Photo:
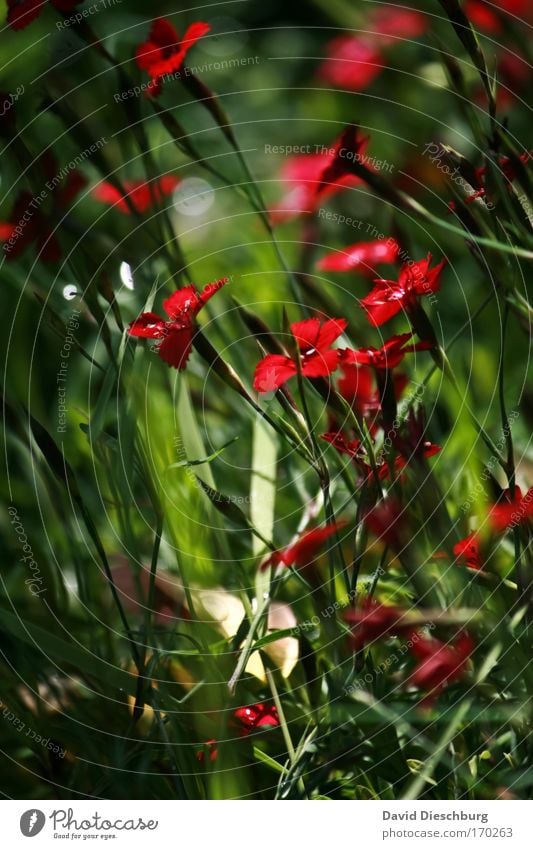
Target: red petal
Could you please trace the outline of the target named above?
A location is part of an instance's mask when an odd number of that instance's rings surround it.
[[[194,22],[186,30],[182,40],[181,45],[185,48],[186,52],[201,38],[207,34],[211,29],[210,25],[204,22]]]
[[[397,43],[398,39],[416,37],[425,33],[429,26],[428,17],[415,10],[383,6],[377,9],[371,16],[370,25],[377,32],[380,43]]]
[[[276,390],[290,378],[294,376],[297,372],[296,364],[288,357],[277,354],[269,354],[260,361],[256,367],[253,382],[253,387],[257,392],[264,393]]]
[[[213,282],[209,283],[204,287],[199,296],[202,306],[206,304],[230,279],[226,277]]]
[[[395,300],[387,302],[375,302],[364,298],[361,303],[367,314],[368,319],[372,325],[377,327],[386,322],[396,315],[403,307],[401,300]]]
[[[105,204],[115,206],[122,212],[126,214],[130,214],[130,210],[119,190],[109,182],[102,182],[91,190],[91,194],[94,199]]]
[[[158,339],[162,338],[165,334],[165,321],[159,316],[152,312],[145,312],[137,319],[131,322],[128,328],[129,335],[136,337]]]
[[[348,326],[348,322],[343,318],[337,319],[330,319],[324,322],[320,330],[316,346],[318,351],[323,351],[332,345],[331,344],[339,338]]]
[[[501,23],[498,17],[483,3],[478,0],[467,0],[464,7],[465,14],[474,25],[479,28],[494,33],[501,32]]]
[[[157,186],[144,181],[137,181],[133,182],[127,182],[123,185],[127,190],[127,194],[133,206],[138,213],[143,213],[152,207],[157,199]]]
[[[174,320],[187,315],[195,314],[201,304],[200,297],[192,284],[176,291],[168,298],[163,301],[163,307],[170,319]]]
[[[316,354],[309,356],[302,366],[302,374],[310,378],[321,377],[325,377],[332,373],[338,367],[340,355],[340,351],[332,349],[324,352],[317,352]]]
[[[153,20],[149,35],[149,40],[161,47],[168,47],[177,46],[179,42],[179,34],[174,25],[166,18],[160,17]]]
[[[188,52],[200,38],[211,28],[206,24],[198,22],[191,25],[187,30],[181,43],[176,43],[176,50],[170,48],[166,54],[162,50],[154,49],[154,43],[148,42],[137,51],[137,61],[140,67],[149,71],[156,85],[160,85],[159,78],[178,71],[181,67]],[[138,55],[143,47],[142,56]]]
[[[342,272],[355,270],[367,272],[372,272],[374,264],[394,262],[399,252],[399,244],[393,239],[357,243],[329,254],[320,260],[317,267],[321,270]]]
[[[286,565],[293,565],[304,566],[313,560],[315,556],[326,540],[336,533],[343,524],[337,523],[333,523],[321,528],[315,528],[307,531],[294,543],[285,550],[281,558]]]
[[[427,258],[415,263],[409,268],[407,273],[410,275],[410,282],[413,289],[418,295],[425,295],[436,292],[440,287],[440,275],[448,260],[443,259],[438,265],[431,269],[430,264],[432,257],[429,253]]]
[[[165,196],[171,194],[175,189],[180,182],[179,178],[173,175],[166,175],[161,177],[159,181],[159,189],[162,195]]]
[[[9,240],[12,235],[16,226],[8,222],[5,223],[0,223],[0,240],[5,241]]]
[[[325,81],[335,86],[353,91],[362,91],[368,87],[381,71],[384,65],[384,61],[379,51],[361,38],[350,36],[341,36],[332,40],[327,46],[328,57],[319,68],[319,76]]]
[[[135,53],[135,57],[137,64],[140,69],[151,73],[152,67],[161,61],[163,53],[161,47],[155,42],[148,40],[138,46]]]
[[[291,332],[297,343],[300,350],[303,352],[310,349],[317,349],[320,332],[320,321],[317,317],[297,322],[291,324]]]
[[[166,335],[166,337],[158,348],[158,353],[161,359],[169,365],[177,369],[181,370],[185,369],[187,361],[191,351],[192,341],[194,333],[193,325],[180,328],[172,328]]]
[[[465,561],[467,566],[478,570],[482,569],[482,565],[479,553],[479,541],[476,533],[473,532],[453,546],[453,553],[459,558]]]
[[[353,176],[352,162],[356,161],[363,165],[364,155],[370,138],[360,136],[359,129],[356,125],[349,125],[342,133],[335,144],[335,154],[324,171],[317,189],[317,193],[323,200],[324,194],[330,187],[339,185],[340,181]],[[359,181],[359,177],[354,178]]]

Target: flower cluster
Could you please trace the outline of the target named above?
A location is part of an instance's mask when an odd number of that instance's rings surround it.
[[[357,35],[340,35],[331,40],[326,47],[327,57],[318,69],[319,77],[327,84],[352,91],[362,91],[369,87],[386,65],[386,54],[389,49],[403,39],[415,39],[424,34],[428,25],[427,17],[418,11],[388,5],[378,6],[368,14],[365,28]]]

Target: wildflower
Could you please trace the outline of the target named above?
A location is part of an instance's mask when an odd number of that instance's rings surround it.
[[[376,387],[375,373],[371,367],[364,365],[359,365],[348,363],[344,360],[341,352],[340,367],[342,374],[337,383],[338,390],[342,396],[358,414],[368,419],[377,415],[381,410],[381,401],[380,394]],[[400,398],[409,381],[405,374],[393,373],[392,383],[396,399]]]
[[[477,27],[491,33],[500,33],[502,30],[502,21],[504,13],[523,18],[527,18],[531,10],[530,4],[530,0],[491,0],[490,4],[482,0],[467,0],[464,7],[464,12],[471,22]]]
[[[22,29],[35,20],[41,13],[46,4],[46,0],[7,0],[8,13],[7,16],[7,22],[11,29],[16,30]],[[60,12],[72,12],[76,6],[80,4],[83,0],[50,0],[50,4]]]
[[[508,489],[503,494],[499,502],[492,507],[489,512],[489,521],[495,531],[503,532],[510,527],[515,527],[523,523],[527,523],[533,516],[533,487],[523,496],[520,487],[516,486],[513,497]]]
[[[434,698],[451,682],[461,679],[464,675],[467,664],[474,648],[474,643],[470,635],[466,632],[460,632],[455,645],[446,644],[436,639],[419,639],[413,642],[410,651],[420,661],[408,679],[408,684],[427,691],[429,698]]]
[[[380,73],[384,65],[381,51],[375,46],[367,42],[364,38],[347,35],[343,35],[335,38],[328,43],[326,48],[327,57],[319,69],[319,77],[328,84],[352,91],[361,91],[366,89]]]
[[[466,563],[469,568],[477,570],[483,569],[483,564],[480,556],[478,535],[475,532],[468,535],[453,546],[453,552],[457,558]]]
[[[372,273],[375,265],[383,263],[387,264],[395,261],[399,252],[400,247],[394,239],[390,238],[386,240],[375,240],[367,242],[360,242],[329,254],[322,258],[318,263],[318,269],[324,271],[342,272],[347,271],[356,271],[367,274]]]
[[[326,83],[352,91],[362,91],[369,87],[385,66],[384,48],[393,45],[403,38],[416,37],[424,33],[427,26],[427,17],[414,10],[383,6],[370,13],[367,22],[367,30],[357,35],[341,35],[331,40],[326,47],[327,57],[319,68],[319,77]]]
[[[156,205],[160,204],[164,197],[171,194],[180,182],[179,178],[172,175],[166,175],[152,182],[139,180],[124,182],[125,196],[110,182],[104,181],[95,186],[91,192],[92,197],[99,202],[112,206],[127,216],[131,213],[131,207],[140,214],[144,213]]]
[[[63,216],[65,211],[87,183],[85,177],[76,169],[71,170],[64,179],[59,177],[58,164],[54,155],[48,152],[41,156],[40,165],[47,181],[44,199],[49,195],[52,208],[50,214],[45,214],[41,208],[41,201],[37,201],[29,192],[21,192],[16,199],[8,221],[0,224],[0,239],[4,240],[3,250],[7,261],[15,259],[23,253],[30,245],[35,244],[39,258],[46,263],[58,262],[62,255],[61,247],[54,228],[51,222],[55,217]]]
[[[263,571],[270,566],[274,566],[283,565],[287,567],[304,567],[312,563],[324,543],[342,527],[342,523],[332,523],[320,528],[314,528],[306,531],[294,542],[284,549],[272,553],[267,560],[262,563],[261,570]]]
[[[351,643],[354,651],[358,651],[365,647],[368,643],[372,643],[379,639],[395,634],[402,634],[406,628],[412,629],[405,623],[401,624],[406,612],[396,606],[389,606],[378,603],[370,598],[366,598],[360,610],[347,610],[344,614],[344,619],[350,626],[352,630]]]
[[[501,31],[501,23],[500,19],[485,3],[478,0],[466,0],[464,7],[465,14],[474,26],[487,32],[497,33]]]
[[[191,350],[196,317],[200,311],[215,293],[227,283],[228,277],[206,285],[200,293],[192,285],[178,290],[167,299],[163,301],[163,308],[168,316],[168,321],[151,312],[143,313],[129,325],[128,332],[131,336],[158,340],[156,351],[160,358],[170,366],[180,370],[185,368]]]
[[[329,176],[325,183],[324,176],[341,150],[346,153],[342,135],[331,148],[323,147],[319,152],[300,154],[289,157],[281,171],[282,182],[287,186],[287,191],[279,203],[270,210],[272,219],[276,224],[300,215],[315,211],[321,203],[344,188],[356,186],[362,183],[361,178],[347,171],[337,178]],[[357,154],[360,158],[364,157],[369,138],[359,139]]]
[[[237,708],[234,712],[233,717],[242,725],[245,735],[253,731],[268,728],[273,728],[279,726],[279,719],[277,709],[274,705],[267,705],[263,703],[257,703],[249,706]]]
[[[372,325],[379,326],[389,320],[400,311],[412,312],[417,306],[419,297],[432,294],[438,291],[440,287],[440,275],[446,263],[445,259],[431,269],[430,265],[432,257],[429,253],[426,258],[415,262],[411,261],[401,267],[397,281],[378,279],[374,281],[375,287],[361,302]]]
[[[310,378],[327,376],[337,369],[340,352],[330,347],[347,327],[346,319],[329,319],[322,323],[317,317],[291,324],[291,332],[297,344],[300,353],[302,374]],[[299,372],[296,360],[288,356],[280,354],[268,354],[256,366],[253,382],[254,390],[264,393],[276,390],[284,383]]]
[[[400,364],[406,354],[431,348],[431,343],[424,341],[415,343],[411,342],[412,333],[408,332],[404,334],[394,336],[387,340],[379,350],[371,346],[356,350],[348,349],[341,350],[341,359],[344,364],[355,364],[371,366],[377,369],[391,369]]]
[[[317,193],[323,192],[325,188],[331,185],[336,185],[341,181],[354,176],[359,176],[355,173],[352,163],[366,163],[366,150],[370,137],[361,137],[358,125],[350,124],[345,129],[340,136],[335,145],[332,156],[328,165],[322,174],[320,183],[316,189]],[[367,163],[366,168],[372,170]]]
[[[344,399],[358,412],[362,415],[378,411],[380,406],[379,395],[376,390],[374,373],[371,368],[347,363],[341,356],[340,367],[342,374],[337,383],[338,390]]]
[[[168,19],[160,17],[153,20],[147,41],[138,46],[135,56],[138,67],[148,73],[151,78],[150,83],[146,92],[146,96],[155,98],[159,97],[162,91],[163,78],[167,75],[179,72],[182,66],[187,53],[197,41],[210,31],[210,27],[207,23],[197,22],[190,25],[181,40],[177,31],[173,25]]]
[[[366,33],[367,37],[371,35],[381,44],[395,44],[399,39],[415,38],[424,34],[428,27],[428,17],[420,12],[412,9],[390,5],[377,6],[369,15],[368,26],[375,31]]]

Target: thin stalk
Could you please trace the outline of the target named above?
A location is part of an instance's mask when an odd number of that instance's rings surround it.
[[[291,764],[293,767],[297,762],[297,756],[293,745],[288,726],[273,674],[267,665],[265,668],[267,679],[278,714],[280,722],[280,725]],[[306,798],[308,798],[304,782],[301,776],[297,783],[299,789]]]

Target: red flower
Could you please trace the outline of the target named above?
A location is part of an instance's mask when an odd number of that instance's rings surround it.
[[[380,398],[375,386],[375,376],[372,370],[366,366],[351,365],[345,362],[341,356],[340,365],[342,376],[337,383],[338,390],[344,399],[356,410],[363,415],[376,412],[380,407]]]
[[[515,16],[526,18],[531,11],[530,0],[493,0],[489,3],[484,2],[484,0],[467,0],[464,6],[464,12],[469,19],[475,26],[488,32],[497,33],[502,31],[501,19],[501,15],[505,13]],[[500,11],[500,15],[494,11],[495,7],[499,7]]]
[[[7,20],[8,25],[14,30],[19,30],[25,27],[38,17],[46,4],[46,0],[7,0],[7,5],[8,9]],[[84,0],[50,0],[50,4],[60,12],[71,12]]]
[[[394,45],[400,39],[415,38],[424,34],[428,27],[428,18],[419,11],[392,5],[379,6],[370,13],[368,23],[375,32],[366,34],[367,37],[373,36],[378,43]]]
[[[483,569],[483,564],[480,557],[478,535],[474,532],[469,535],[454,545],[453,552],[457,558],[465,562],[468,567],[477,570]]]
[[[274,705],[266,705],[262,703],[258,703],[249,706],[237,708],[234,712],[233,716],[243,727],[244,733],[247,734],[255,730],[276,727],[280,725],[277,709]]]
[[[489,7],[479,0],[467,0],[464,6],[464,10],[465,14],[474,26],[485,31],[495,33],[501,31],[501,24],[500,19]]]
[[[426,258],[415,262],[411,261],[404,264],[400,270],[397,281],[378,279],[374,280],[375,288],[361,302],[371,323],[375,326],[379,326],[389,320],[401,310],[408,312],[416,305],[419,297],[425,295],[433,294],[439,290],[440,284],[440,275],[446,263],[444,258],[436,267],[430,268],[432,257],[429,253]]]
[[[291,331],[300,351],[302,374],[308,377],[324,377],[335,371],[338,365],[340,352],[330,347],[337,338],[343,333],[347,326],[346,319],[328,319],[322,325],[318,317],[291,324]],[[254,390],[264,393],[276,390],[289,379],[297,374],[298,366],[291,357],[279,354],[268,354],[256,366],[253,382]]]
[[[262,571],[271,566],[283,565],[288,567],[292,566],[297,567],[304,567],[313,562],[318,552],[325,542],[343,526],[341,523],[333,523],[320,528],[314,528],[306,531],[294,542],[284,549],[274,552],[261,566]]]
[[[474,643],[468,632],[460,632],[455,646],[445,644],[436,639],[427,639],[423,638],[413,642],[411,652],[420,662],[411,674],[408,680],[409,684],[429,692],[430,697],[434,698],[450,683],[463,677],[465,669],[474,647]]]
[[[31,245],[35,243],[39,259],[47,263],[58,262],[62,257],[61,247],[56,234],[56,228],[50,222],[55,218],[64,215],[65,211],[86,184],[86,178],[76,169],[70,171],[64,180],[54,154],[47,152],[39,159],[46,181],[46,187],[41,201],[35,198],[28,192],[21,192],[15,202],[8,221],[0,224],[0,238],[4,241],[3,250],[7,261],[16,259]],[[41,206],[49,195],[52,206],[52,214],[45,214]]]
[[[129,325],[128,332],[131,336],[158,340],[157,351],[161,359],[169,365],[181,371],[185,368],[191,350],[196,316],[215,293],[227,282],[229,278],[224,278],[206,285],[200,293],[191,285],[176,291],[167,299],[163,301],[163,308],[170,319],[166,320],[151,312],[143,313]]]
[[[522,496],[521,489],[517,486],[515,489],[514,498],[511,498],[510,491],[506,490],[503,494],[502,499],[498,503],[493,506],[489,512],[489,520],[494,530],[502,532],[511,527],[515,527],[522,523],[526,523],[533,515],[533,488],[529,489],[525,496]]]
[[[384,61],[380,52],[377,47],[367,42],[364,38],[347,35],[342,35],[329,42],[326,47],[327,57],[319,68],[319,77],[328,84],[352,91],[361,91],[367,88],[379,74],[384,66]]]
[[[373,272],[375,265],[383,263],[391,263],[396,260],[400,247],[394,239],[390,238],[385,241],[377,240],[366,242],[360,242],[329,254],[322,258],[317,264],[318,270],[339,272],[350,271],[356,271],[367,274]]]
[[[321,152],[300,154],[288,158],[281,171],[281,178],[288,188],[286,193],[278,204],[271,208],[271,218],[276,223],[288,220],[299,215],[312,212],[326,199],[344,188],[361,184],[361,179],[355,175],[347,172],[335,179],[328,178],[326,185],[324,181],[324,175],[342,148],[344,152],[344,146],[339,147],[340,140],[337,140],[331,148],[322,148]],[[358,148],[360,157],[363,158],[369,139],[361,140]]]
[[[151,182],[138,180],[134,181],[125,181],[123,185],[126,191],[125,196],[112,184],[104,181],[100,183],[91,191],[91,195],[98,201],[116,208],[126,215],[130,214],[130,204],[140,215],[161,202],[164,197],[171,194],[180,182],[179,178],[172,175],[167,175]]]
[[[153,20],[147,41],[139,45],[135,54],[138,67],[150,74],[151,80],[145,96],[158,98],[162,91],[163,78],[180,70],[187,53],[196,42],[210,31],[210,27],[207,23],[195,22],[188,27],[181,41],[178,32],[170,21],[165,18],[157,18]]]
[[[370,432],[373,436],[379,423],[379,415],[381,411],[381,394],[377,387],[376,373],[371,366],[351,364],[344,361],[341,352],[340,363],[340,368],[342,375],[337,382],[338,391],[360,417],[364,417]],[[400,398],[409,381],[406,375],[396,372],[392,372],[392,380],[394,395],[397,401]],[[335,421],[331,421],[328,430],[333,431],[339,429]]]
[[[344,618],[352,629],[352,645],[354,650],[360,650],[367,644],[388,636],[392,633],[397,634],[403,633],[406,629],[411,630],[411,626],[404,624],[399,624],[400,620],[405,616],[405,612],[397,606],[389,606],[378,603],[368,597],[360,610],[349,610],[344,613]]]
[[[416,37],[424,33],[427,27],[427,18],[416,10],[398,9],[392,6],[379,8],[369,15],[367,25],[370,31],[363,32],[357,36],[347,35],[338,36],[328,43],[326,47],[327,57],[319,68],[319,76],[327,83],[353,91],[361,91],[367,88],[379,74],[386,63],[383,54],[383,48],[394,44],[403,38]]]
[[[358,125],[351,124],[347,126],[335,144],[332,158],[322,175],[321,180],[317,188],[317,192],[323,192],[325,186],[335,185],[349,177],[358,177],[351,163],[357,163],[365,165],[366,159],[366,150],[370,137],[361,137]],[[367,163],[365,168],[372,170]]]
[[[412,339],[412,333],[408,332],[404,334],[394,336],[387,340],[379,350],[371,346],[356,350],[348,349],[341,350],[341,359],[344,364],[354,364],[371,366],[377,369],[391,369],[397,366],[403,359],[406,354],[422,350],[427,350],[432,347],[431,343],[424,341],[415,343],[407,341]]]

